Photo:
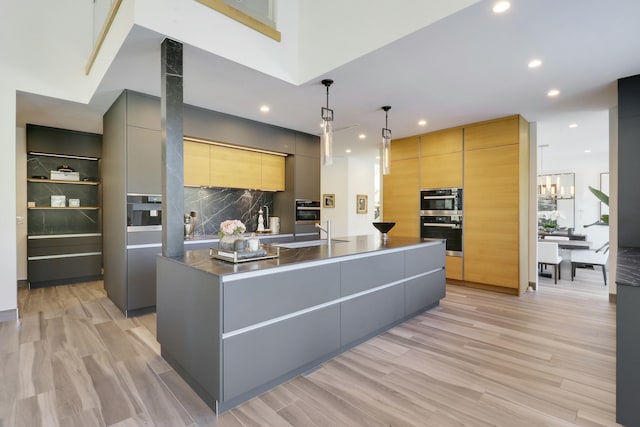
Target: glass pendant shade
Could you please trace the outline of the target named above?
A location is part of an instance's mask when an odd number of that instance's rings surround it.
[[[383,129],[382,145],[381,150],[382,171],[383,175],[388,175],[390,172],[390,152],[391,136],[391,132],[387,129]]]
[[[324,120],[323,125],[323,130],[321,138],[322,154],[322,161],[323,165],[328,166],[333,165],[333,139],[332,120]]]

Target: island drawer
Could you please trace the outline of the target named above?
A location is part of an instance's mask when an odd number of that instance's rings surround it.
[[[341,280],[342,284],[341,293],[342,296],[347,296],[395,281],[405,278],[404,252],[395,252],[395,253],[376,255],[348,261],[341,263]]]
[[[340,298],[340,267],[338,263],[330,264],[264,275],[257,278],[251,278],[227,281],[223,282],[224,313],[223,318],[223,332],[225,333],[282,316]]]

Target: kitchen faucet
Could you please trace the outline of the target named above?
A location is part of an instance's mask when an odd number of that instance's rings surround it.
[[[331,221],[329,220],[327,220],[326,224],[326,228],[324,228],[318,223],[315,224],[315,227],[318,228],[323,231],[327,234],[327,245],[331,245]]]

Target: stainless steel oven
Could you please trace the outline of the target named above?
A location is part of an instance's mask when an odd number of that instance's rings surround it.
[[[446,239],[446,254],[450,256],[457,256],[461,257],[463,253],[463,238],[462,215],[421,215],[420,232],[421,230],[421,238],[427,238]]]
[[[421,215],[438,215],[443,214],[458,215],[462,215],[463,195],[462,188],[438,188],[436,189],[424,189],[420,191],[420,205]]]
[[[296,199],[295,204],[296,204],[295,219],[295,224],[301,224],[320,223],[320,201],[314,200],[310,200]]]
[[[127,196],[127,231],[136,231],[161,230],[162,220],[162,196],[150,194],[137,194],[129,193]]]

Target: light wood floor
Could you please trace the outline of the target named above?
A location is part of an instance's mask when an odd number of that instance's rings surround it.
[[[296,378],[216,418],[159,355],[159,345],[155,340],[155,314],[126,320],[105,295],[100,282],[33,290],[19,290],[20,322],[0,322],[0,426],[137,426],[141,425],[194,426],[522,426],[615,425],[615,305],[609,304],[599,271],[579,271],[580,281],[561,280],[557,286],[543,280],[538,291],[518,297],[448,285],[447,295],[440,306],[381,335],[322,365],[318,370]]]

